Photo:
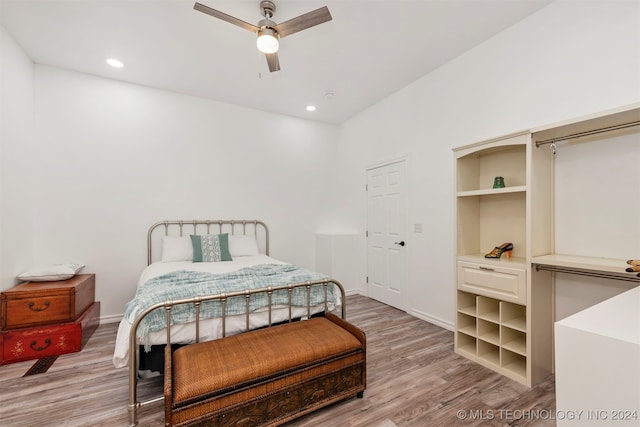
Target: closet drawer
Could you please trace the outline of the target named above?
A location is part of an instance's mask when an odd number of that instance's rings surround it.
[[[459,261],[457,270],[458,289],[470,292],[476,294],[525,305],[527,303],[526,280],[526,270],[522,269],[499,267],[492,265]]]

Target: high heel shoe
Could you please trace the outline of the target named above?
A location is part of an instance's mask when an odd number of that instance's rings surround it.
[[[511,243],[506,242],[501,245],[496,247],[489,253],[484,256],[486,258],[501,258],[502,254],[504,254],[509,259],[513,250],[513,244]]]
[[[627,264],[631,265],[627,268],[624,270],[627,272],[640,272],[640,260],[627,260]]]

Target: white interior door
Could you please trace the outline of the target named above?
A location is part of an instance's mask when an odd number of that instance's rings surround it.
[[[367,170],[367,258],[368,296],[384,303],[406,311],[405,297],[406,271],[406,169],[405,160]]]

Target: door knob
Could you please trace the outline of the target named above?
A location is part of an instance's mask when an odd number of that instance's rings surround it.
[[[403,241],[399,241],[401,242],[394,242],[394,244],[401,246],[405,246],[405,242]]]

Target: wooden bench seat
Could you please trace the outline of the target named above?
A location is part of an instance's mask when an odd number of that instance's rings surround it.
[[[165,415],[166,425],[185,426],[278,425],[339,400],[356,395],[362,396],[366,380],[366,340],[362,331],[339,317],[328,313],[323,317],[269,327],[211,341],[184,346],[171,354],[168,345],[165,356],[171,363],[165,363]]]

